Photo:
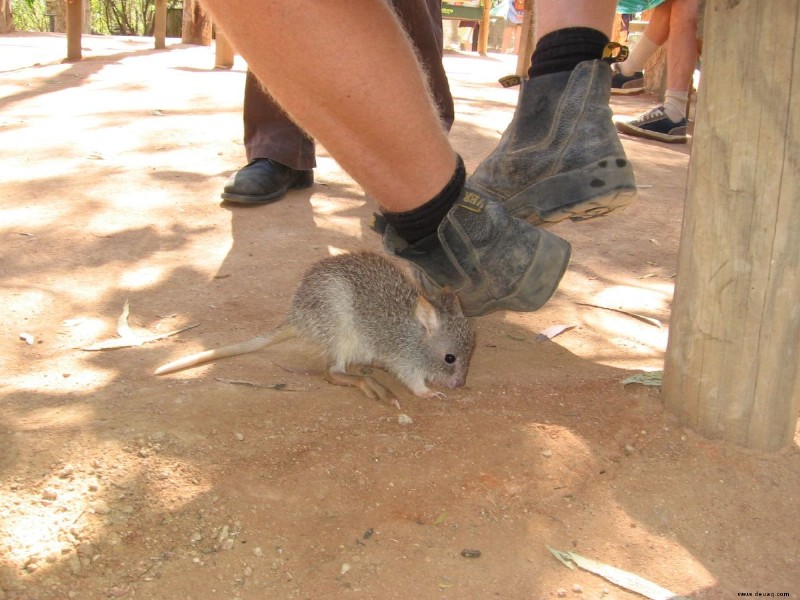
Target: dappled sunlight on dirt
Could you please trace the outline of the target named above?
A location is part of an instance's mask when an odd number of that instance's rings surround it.
[[[466,386],[429,401],[400,392],[401,411],[323,381],[318,354],[290,343],[164,377],[153,376],[156,366],[185,354],[250,338],[279,325],[303,271],[317,259],[343,251],[383,249],[371,226],[374,204],[320,147],[314,185],[270,205],[247,207],[223,204],[218,196],[227,177],[244,163],[241,116],[245,71],[240,58],[232,71],[213,70],[213,49],[172,44],[167,51],[154,51],[148,39],[84,37],[86,61],[60,65],[64,36],[0,36],[0,146],[5,149],[0,177],[0,370],[0,596],[3,600],[141,598],[155,599],[374,598],[542,599],[555,597],[628,600],[638,597],[584,571],[569,571],[546,548],[570,551],[636,573],[680,594],[714,600],[750,590],[798,593],[800,444],[774,456],[752,453],[694,435],[663,409],[658,387],[622,383],[635,372],[661,370],[666,346],[689,149],[624,138],[640,187],[638,202],[620,214],[586,223],[561,223],[552,230],[574,246],[571,266],[551,302],[535,313],[495,313],[476,320],[476,345]],[[451,142],[472,170],[492,148],[512,114],[517,92],[495,82],[514,69],[515,57],[449,53],[444,57],[458,104]],[[127,300],[130,312],[126,323],[135,336],[160,335],[197,323],[196,328],[136,346],[89,352],[83,347],[120,337],[120,317]],[[635,115],[655,100],[641,97],[619,100],[614,110]],[[398,382],[378,368],[373,376],[399,392]]]
[[[360,209],[365,205],[364,201],[333,201],[329,198],[312,197],[311,202],[314,213],[314,223],[318,228],[342,235],[351,237],[357,240],[362,238],[363,227],[359,213],[352,214],[354,209]],[[351,213],[350,217],[345,213]]]

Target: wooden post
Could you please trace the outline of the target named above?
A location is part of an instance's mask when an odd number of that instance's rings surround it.
[[[525,12],[520,33],[521,39],[517,61],[516,75],[522,77],[526,77],[531,61],[532,54],[535,44],[535,4],[534,0],[525,0]]]
[[[91,0],[83,0],[82,28],[82,34],[92,34],[92,17]]]
[[[627,31],[626,34],[626,39],[622,39],[622,19],[620,14],[615,13],[614,18],[610,40],[613,42],[619,43],[624,45],[627,40]]]
[[[216,31],[215,66],[216,69],[229,69],[233,68],[235,51],[228,39],[221,30],[217,26]]]
[[[800,84],[800,0],[766,0],[752,1],[708,0],[705,22],[702,80],[699,95],[676,287],[662,391],[666,407],[701,434],[760,450],[775,451],[792,443],[800,405],[800,205],[800,91],[794,83]]]
[[[82,0],[66,0],[66,9],[67,61],[76,61],[82,59],[81,39],[82,35],[82,29],[83,11]]]
[[[491,0],[484,0],[484,6],[483,17],[479,32],[478,51],[481,56],[486,56],[488,52],[488,44],[491,22]]]
[[[11,4],[11,0],[0,0],[0,33],[10,33],[15,31]]]
[[[645,65],[644,70],[645,92],[656,95],[659,100],[663,100],[666,89],[667,73],[667,44],[664,44],[655,51]]]
[[[210,46],[212,38],[212,23],[209,15],[203,8],[198,0],[184,0],[183,5],[182,38],[182,43]]]
[[[155,49],[166,49],[166,32],[167,10],[167,0],[155,0],[154,27],[154,45]]]

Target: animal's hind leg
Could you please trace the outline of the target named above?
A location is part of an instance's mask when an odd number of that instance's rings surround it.
[[[399,402],[393,392],[372,377],[353,375],[330,369],[326,373],[325,380],[335,385],[355,387],[359,388],[367,397],[374,400],[387,401],[400,409]]]

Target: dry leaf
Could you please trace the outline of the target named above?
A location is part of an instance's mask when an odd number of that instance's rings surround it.
[[[121,314],[117,323],[117,331],[120,337],[101,341],[81,349],[85,351],[95,351],[134,347],[169,337],[190,329],[197,327],[199,323],[191,325],[161,334],[153,334],[141,335],[137,334],[131,330],[128,324],[128,319],[130,311],[129,301],[126,300]]]
[[[575,566],[599,576],[625,589],[639,594],[651,600],[678,600],[682,597],[650,581],[630,572],[584,557],[573,552],[563,552],[552,548],[548,546],[548,550],[564,565],[573,570]]]
[[[555,337],[578,326],[574,325],[557,324],[549,327],[539,332],[536,336],[536,340],[540,342],[546,341]]]

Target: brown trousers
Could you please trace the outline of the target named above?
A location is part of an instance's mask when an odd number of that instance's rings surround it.
[[[252,73],[247,71],[243,109],[244,131],[244,143],[248,162],[258,158],[270,158],[299,171],[316,167],[314,142],[297,126],[264,90]],[[454,121],[454,107],[447,77],[442,64],[443,32],[441,14],[441,0],[390,0],[415,47],[423,67],[429,79],[430,88],[444,126],[449,130]]]

